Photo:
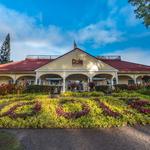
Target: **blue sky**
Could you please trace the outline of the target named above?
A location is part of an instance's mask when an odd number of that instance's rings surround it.
[[[150,58],[149,60],[150,52],[150,30],[145,28],[141,20],[136,19],[133,12],[134,8],[129,4],[127,0],[80,0],[19,0],[0,0],[0,45],[8,32],[11,36],[11,56],[13,60],[19,60],[23,59],[28,55],[32,54],[36,55],[40,54],[53,55],[60,55],[72,49],[73,44],[73,40],[75,39],[79,47],[88,52],[94,55],[121,55],[123,59],[133,62],[136,62],[150,65]]]

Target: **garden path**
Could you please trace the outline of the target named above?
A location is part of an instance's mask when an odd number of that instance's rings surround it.
[[[123,127],[119,128],[101,129],[103,128],[97,129],[0,129],[0,131],[4,130],[8,132],[10,132],[16,135],[17,137],[25,147],[25,150],[150,150],[150,126],[136,126],[134,127]]]

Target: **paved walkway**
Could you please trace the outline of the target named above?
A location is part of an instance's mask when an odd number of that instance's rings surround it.
[[[12,133],[15,134],[25,147],[26,150],[150,150],[150,126],[143,126],[141,127],[124,127],[120,128],[102,129],[0,129],[0,131],[4,130]]]

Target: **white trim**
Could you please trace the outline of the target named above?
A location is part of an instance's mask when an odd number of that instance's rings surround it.
[[[99,71],[91,70],[39,70],[41,71],[36,70],[36,72],[118,72],[118,70],[97,70]]]
[[[53,62],[59,60],[57,59],[62,59],[64,56],[69,55],[69,54],[74,52],[75,51],[81,51],[79,52],[83,53],[89,57],[96,60],[100,63],[102,63],[106,65],[115,70],[117,70],[117,69],[108,64],[101,60],[97,58],[91,54],[88,54],[90,53],[83,51],[85,50],[81,50],[80,48],[76,48],[78,49],[74,49],[70,51],[65,53],[62,55],[61,55],[57,58],[52,61],[51,61],[44,65],[36,69],[35,71],[39,71],[40,69],[41,68],[48,65],[48,64],[53,63]]]

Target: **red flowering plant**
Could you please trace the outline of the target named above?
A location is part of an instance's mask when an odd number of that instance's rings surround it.
[[[37,101],[35,102],[22,102],[18,103],[10,108],[9,110],[3,113],[0,117],[3,117],[8,116],[15,119],[18,118],[25,118],[29,116],[33,116],[41,110],[41,103]],[[15,110],[20,107],[27,105],[33,105],[34,104],[33,108],[32,109],[31,113],[16,113]]]
[[[95,85],[95,83],[93,82],[89,82],[90,91],[94,91]]]
[[[0,95],[5,95],[14,93],[15,89],[15,85],[13,84],[1,84],[0,87]]]
[[[87,115],[90,111],[90,109],[88,105],[84,103],[80,102],[81,104],[82,110],[81,111],[69,112],[65,112],[63,109],[63,104],[68,103],[75,103],[80,101],[71,100],[67,100],[69,101],[64,101],[60,102],[58,108],[57,106],[56,112],[58,116],[62,116],[68,119],[76,119],[82,117],[80,116],[84,116]]]
[[[14,94],[15,93],[21,94],[25,89],[25,87],[21,85],[11,84],[1,84],[0,87],[0,95]]]
[[[133,108],[137,110],[141,113],[148,114],[150,114],[150,108],[145,108],[145,106],[150,106],[150,103],[147,101],[143,100],[139,100],[137,101],[130,101],[129,105]]]
[[[140,87],[139,86],[135,84],[130,84],[132,85],[128,85],[128,90],[138,90]]]
[[[121,116],[121,114],[117,112],[113,111],[107,106],[102,102],[98,100],[100,99],[95,98],[97,99],[94,100],[98,103],[99,107],[101,107],[103,111],[104,114],[108,116],[110,116],[116,118]]]

